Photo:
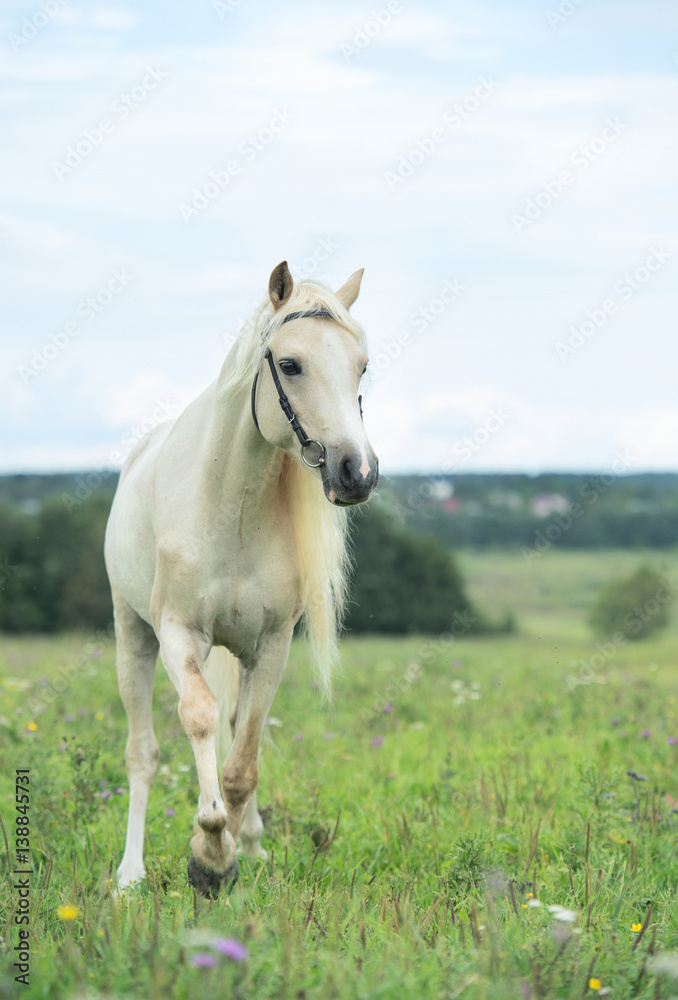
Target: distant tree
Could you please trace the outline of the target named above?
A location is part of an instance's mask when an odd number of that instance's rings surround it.
[[[27,513],[4,503],[0,508],[0,630],[11,632],[54,632],[65,629],[106,627],[112,616],[110,591],[103,561],[103,539],[111,496],[94,494],[70,513],[59,497],[51,496],[37,513]]]
[[[352,584],[352,598],[345,624],[349,631],[401,634],[416,633],[430,634],[447,631],[451,628],[457,613],[457,622],[466,622],[468,632],[479,630],[480,618],[474,611],[451,553],[432,538],[415,535],[395,525],[375,503],[356,515],[352,528],[355,567]]]
[[[43,630],[45,622],[43,613],[36,595],[37,566],[33,557],[34,519],[17,508],[2,501],[0,505],[0,630],[11,632],[27,632]]]
[[[101,488],[76,505],[64,503],[61,495],[46,493],[36,510],[0,501],[0,630],[10,632],[55,632],[60,630],[105,628],[112,616],[110,591],[103,560],[103,540],[111,499],[110,490]],[[396,526],[381,505],[375,503],[357,512],[352,527],[355,567],[351,600],[345,626],[351,631],[399,634],[470,634],[492,631],[510,631],[511,622],[493,626],[472,606],[452,553],[439,540]]]
[[[640,640],[665,627],[669,620],[669,607],[674,597],[672,590],[666,579],[653,568],[643,564],[627,577],[610,582],[600,591],[591,611],[590,621],[597,634],[610,637],[619,632],[630,640]]]
[[[110,496],[94,494],[76,511],[67,515],[73,519],[74,542],[77,547],[72,559],[68,576],[64,584],[59,603],[59,618],[63,628],[105,628],[112,619],[112,599],[103,556],[104,536],[110,505]]]

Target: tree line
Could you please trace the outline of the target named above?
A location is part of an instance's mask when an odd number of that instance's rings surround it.
[[[66,629],[104,629],[112,619],[111,596],[103,558],[104,533],[113,493],[108,483],[88,487],[83,479],[82,488],[47,496],[42,502],[0,502],[0,631],[15,633],[58,632]],[[378,502],[359,511],[352,521],[353,591],[345,626],[353,633],[428,634],[447,632],[470,634],[497,629],[470,601],[452,553],[431,538],[419,537],[396,523]]]

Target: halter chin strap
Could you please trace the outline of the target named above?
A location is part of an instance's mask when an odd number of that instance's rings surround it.
[[[310,468],[318,468],[324,466],[326,454],[324,445],[315,439],[309,439],[294,413],[280,381],[271,351],[267,348],[263,358],[267,360],[278,395],[280,405],[297,437],[301,446],[302,459]],[[325,318],[334,319],[333,315],[329,310],[321,309],[311,310],[291,313],[284,318],[281,325],[297,318]],[[256,414],[256,392],[259,373],[258,371],[253,382],[251,396],[251,410],[254,424],[261,434]],[[306,449],[312,445],[318,446],[318,459],[314,462],[309,460],[306,456]]]

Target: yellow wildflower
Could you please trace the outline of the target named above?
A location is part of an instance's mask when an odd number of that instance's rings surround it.
[[[65,921],[71,921],[75,919],[79,916],[79,908],[70,903],[59,907],[58,906],[57,913],[58,918]]]
[[[632,926],[632,931],[635,932],[639,932],[642,928],[642,924],[640,923],[633,923]]]
[[[32,721],[27,724],[27,729],[32,732],[37,730],[38,728],[36,721]]]
[[[598,990],[601,988],[601,984],[600,980],[593,978],[589,979],[589,987],[593,990]]]
[[[102,711],[98,711],[95,715],[95,719],[98,721],[102,721],[105,717],[104,713]]]

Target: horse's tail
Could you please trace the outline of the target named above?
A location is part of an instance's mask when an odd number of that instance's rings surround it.
[[[213,647],[204,665],[203,671],[206,682],[217,700],[219,711],[219,728],[217,738],[217,752],[219,764],[223,763],[233,741],[231,725],[234,720],[238,701],[240,678],[240,663],[225,647]]]

